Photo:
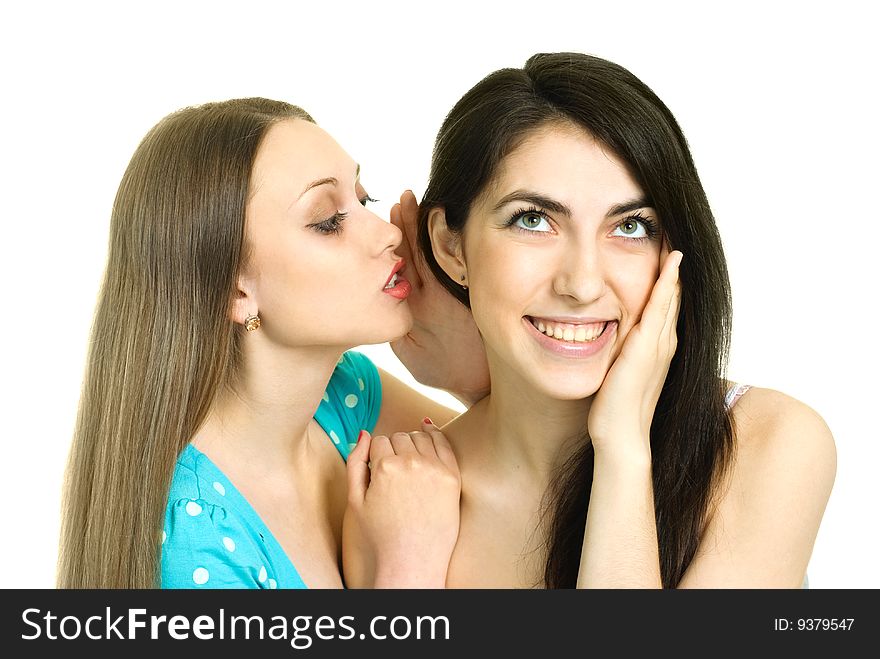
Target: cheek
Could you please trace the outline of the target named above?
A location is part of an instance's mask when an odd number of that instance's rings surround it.
[[[542,252],[533,248],[524,248],[509,241],[500,241],[496,244],[486,241],[472,249],[468,249],[468,262],[469,292],[474,320],[481,332],[487,337],[501,332],[509,333],[512,322],[518,331],[521,315],[532,300],[542,297],[541,290],[545,290],[552,284],[545,274],[549,271]]]
[[[471,310],[476,326],[484,336],[489,337],[493,335],[505,303],[505,297],[514,273],[509,259],[501,259],[497,249],[485,241],[471,240],[466,251],[467,272]]]
[[[649,300],[655,284],[659,275],[659,269],[656,257],[645,259],[637,263],[630,263],[625,267],[617,268],[615,275],[615,288],[621,303],[632,324],[637,322]]]
[[[294,313],[301,318],[315,317],[316,313],[323,315],[324,307],[338,308],[343,301],[357,299],[352,293],[352,289],[356,288],[358,280],[354,267],[349,267],[352,259],[346,259],[339,249],[328,249],[324,245],[303,241],[293,244],[289,241],[279,241],[263,250],[260,264],[260,296],[262,302],[286,313]]]

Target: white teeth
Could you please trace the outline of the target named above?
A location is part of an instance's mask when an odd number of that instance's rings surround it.
[[[537,329],[549,337],[568,342],[590,342],[596,340],[604,331],[607,325],[607,322],[594,323],[586,325],[582,325],[547,323],[541,320],[536,320],[530,318],[530,320]]]
[[[396,273],[392,275],[392,276],[388,283],[384,288],[387,289],[393,288],[396,284],[397,280],[397,275]]]

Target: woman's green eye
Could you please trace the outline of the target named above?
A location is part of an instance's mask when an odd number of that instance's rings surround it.
[[[534,212],[524,212],[514,215],[510,220],[508,225],[515,225],[518,229],[531,232],[551,232],[549,223],[546,218],[542,214]]]
[[[616,228],[613,235],[634,239],[643,239],[650,236],[645,223],[635,219],[626,219],[619,223]]]

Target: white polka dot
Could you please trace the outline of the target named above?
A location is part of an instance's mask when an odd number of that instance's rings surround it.
[[[329,402],[329,394],[325,391],[323,395],[322,394],[322,398],[325,402]]]
[[[334,443],[335,444],[340,444],[340,440],[338,436],[335,432],[331,430],[329,434],[330,437]]]
[[[267,578],[267,572],[265,567],[261,565],[260,571],[258,577],[258,581],[261,583],[265,582]]]
[[[214,481],[216,482],[213,483],[213,487],[221,496],[225,496],[225,487],[219,482]]]
[[[191,516],[198,516],[202,512],[202,508],[199,504],[194,501],[191,501],[186,504],[185,511]]]
[[[166,532],[163,529],[161,544],[163,544],[166,542],[167,536]]]
[[[227,550],[234,553],[236,547],[235,543],[232,539],[228,537],[224,537],[222,541]]]
[[[268,580],[269,588],[272,589],[276,589],[277,587],[277,583],[274,579],[270,579]]]
[[[206,583],[209,579],[209,573],[207,569],[203,567],[198,567],[193,573],[192,577],[194,582],[198,585],[202,585]]]
[[[361,391],[364,391],[365,387],[365,384],[363,380],[364,379],[358,378],[358,384]]]
[[[344,401],[346,406],[349,408],[354,408],[358,403],[358,398],[355,394],[350,394],[346,396]]]

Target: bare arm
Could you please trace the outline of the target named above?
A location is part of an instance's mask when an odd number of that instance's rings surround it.
[[[597,455],[594,464],[594,474],[578,577],[578,588],[662,588],[652,483],[650,455],[643,459],[621,460]]]
[[[399,431],[407,432],[421,428],[423,419],[428,416],[439,428],[458,415],[459,411],[447,407],[413,389],[403,382],[379,367],[379,373],[382,389],[382,403],[374,434],[379,435],[389,435]]]
[[[415,196],[407,190],[401,197],[401,202],[391,209],[391,222],[401,229],[403,240],[398,250],[407,263],[401,273],[411,284],[411,292],[407,300],[414,320],[411,330],[405,335],[391,342],[390,347],[401,362],[418,382],[448,392],[468,408],[487,395],[490,388],[489,370],[482,339],[469,309],[455,298],[439,283],[422,256],[417,240],[417,218],[419,209]]]
[[[807,405],[776,391],[753,388],[734,406],[734,417],[737,430],[737,449],[733,466],[715,494],[713,513],[692,560],[677,588],[796,588],[801,587],[836,474],[836,448],[831,432],[822,418]],[[659,557],[651,481],[650,464],[636,460],[601,461],[597,456],[579,577],[579,587],[660,587]]]
[[[407,190],[391,211],[391,222],[400,228],[404,238],[398,250],[407,262],[401,274],[411,282],[412,290],[407,301],[415,318],[411,332],[390,343],[393,352],[418,382],[447,392],[468,408],[486,395],[489,390],[488,367],[481,338],[469,310],[440,285],[422,258],[416,239],[418,204],[413,193]],[[415,430],[421,426],[422,419],[427,416],[440,427],[460,413],[447,407],[413,389],[388,373],[379,369],[383,392],[381,409],[375,433],[389,435],[394,432]]]
[[[779,392],[752,388],[733,409],[737,445],[732,466],[714,492],[710,519],[695,555],[677,587],[800,587],[836,473],[836,453],[831,433],[821,417],[805,405]],[[662,587],[651,471],[650,427],[659,394],[677,344],[675,329],[679,303],[677,273],[667,259],[638,325],[632,330],[591,405],[588,430],[594,447],[594,475],[578,578],[578,587]]]
[[[805,404],[774,390],[752,388],[734,407],[734,417],[738,431],[738,446],[735,464],[718,496],[715,513],[710,520],[694,559],[678,585],[682,588],[796,588],[801,586],[836,474],[836,448],[831,432],[822,418]]]
[[[680,302],[679,267],[681,252],[662,253],[661,272],[638,324],[629,331],[623,346],[591,403],[588,428],[594,452],[594,474],[577,582],[578,588],[662,588],[651,470],[650,428],[657,402],[677,345],[676,326]]]

